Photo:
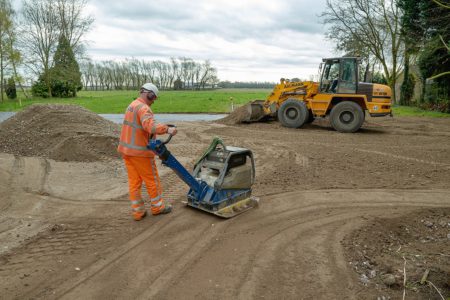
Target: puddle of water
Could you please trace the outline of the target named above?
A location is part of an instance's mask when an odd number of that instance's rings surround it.
[[[167,123],[181,121],[212,121],[220,119],[225,117],[225,114],[155,114],[155,120],[160,123]],[[115,123],[119,123],[119,124],[123,122],[124,114],[101,114],[99,115]]]
[[[0,122],[1,122],[7,119],[15,114],[14,112],[0,112]]]
[[[224,118],[227,114],[155,114],[155,118],[158,122],[163,123],[167,123],[181,121],[212,121]],[[119,124],[123,122],[124,114],[98,114],[106,119]],[[1,122],[9,118],[15,114],[15,112],[0,112],[0,122]]]

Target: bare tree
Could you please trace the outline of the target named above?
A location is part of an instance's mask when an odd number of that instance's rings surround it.
[[[214,68],[212,66],[209,60],[206,60],[201,66],[201,73],[199,79],[199,89],[200,87],[204,89],[206,84],[208,83],[212,83],[217,74],[217,70]]]
[[[95,19],[91,16],[84,16],[82,13],[87,3],[87,0],[56,0],[56,4],[58,15],[58,22],[61,30],[60,34],[64,34],[67,38],[76,56],[82,56],[84,52],[84,46],[82,38],[90,29]]]
[[[321,15],[325,23],[330,25],[327,36],[341,46],[351,41],[360,48],[362,53],[368,52],[374,56],[381,65],[389,84],[393,91],[394,99],[396,99],[395,92],[395,86],[397,79],[402,69],[402,39],[400,31],[400,10],[397,6],[395,0],[327,0],[326,10]]]
[[[193,74],[195,63],[192,59],[184,57],[182,57],[181,59],[180,57],[181,63],[181,79],[183,83],[183,88],[192,88],[192,84],[191,86],[190,84],[194,75]],[[188,86],[185,85],[187,84]]]
[[[175,58],[171,57],[170,59],[171,63],[171,73],[169,85],[172,87],[176,79],[180,78],[180,63]]]
[[[131,88],[134,89],[138,89],[138,87],[142,85],[142,71],[140,61],[138,61],[138,60],[134,58],[128,61],[128,67],[127,67],[129,71],[131,82]]]
[[[109,76],[108,67],[107,67],[105,62],[100,62],[102,63],[96,64],[97,70],[98,81],[102,91],[106,89],[109,90],[109,86],[111,85],[109,78]]]
[[[27,60],[25,65],[37,76],[43,74],[45,81],[51,96],[50,77],[49,71],[52,66],[52,57],[57,45],[59,34],[57,11],[52,0],[24,0],[22,12],[23,20],[23,25],[22,46],[26,53]]]
[[[200,89],[200,74],[202,70],[202,65],[195,63],[193,71],[193,75],[192,82],[193,89]]]
[[[29,97],[23,85],[24,79],[20,75],[18,71],[19,66],[22,64],[23,60],[21,52],[18,48],[17,37],[17,27],[13,26],[6,29],[7,33],[9,37],[8,40],[9,44],[8,44],[6,49],[9,54],[9,60],[11,65],[12,73],[14,78],[14,82],[19,86],[24,96],[27,98]]]
[[[4,101],[3,96],[5,76],[6,72],[10,73],[14,77],[14,82],[19,85],[25,97],[28,97],[26,92],[22,84],[23,80],[21,76],[19,76],[18,69],[19,66],[22,61],[22,57],[17,44],[17,39],[18,31],[15,12],[11,6],[10,0],[0,0],[0,101]]]
[[[146,81],[155,82],[156,78],[154,64],[153,62],[147,62],[143,61],[142,64],[145,75],[146,75],[144,81]]]
[[[90,87],[92,90],[94,86],[94,79],[96,75],[95,72],[95,65],[89,60],[81,62],[80,65],[80,71],[82,75],[82,79],[84,88],[87,89]]]

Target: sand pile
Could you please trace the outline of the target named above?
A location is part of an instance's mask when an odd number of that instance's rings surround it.
[[[44,157],[60,161],[93,161],[115,157],[120,157],[116,151],[120,129],[118,125],[105,119],[90,111],[81,107],[72,105],[55,105],[33,105],[18,113],[0,124],[0,152],[4,152],[22,156],[35,156]]]
[[[234,111],[227,116],[223,118],[216,121],[217,123],[229,125],[239,124],[249,117],[249,113],[247,105],[243,105],[234,110]]]

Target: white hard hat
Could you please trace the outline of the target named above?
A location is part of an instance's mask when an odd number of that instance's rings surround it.
[[[157,97],[159,92],[157,86],[152,83],[145,83],[141,88],[141,90],[143,90],[152,91]]]

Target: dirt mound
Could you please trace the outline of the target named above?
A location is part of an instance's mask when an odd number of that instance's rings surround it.
[[[52,105],[33,105],[18,113],[0,124],[0,151],[22,156],[34,156],[45,157],[60,161],[94,161],[107,158],[118,157],[117,148],[119,128],[115,123],[111,122],[84,108],[73,105]]]
[[[429,209],[416,212],[397,218],[377,218],[368,225],[357,230],[345,238],[343,245],[346,250],[348,260],[360,277],[360,281],[365,285],[374,286],[380,289],[389,289],[393,292],[403,290],[404,266],[406,270],[406,285],[409,294],[415,293],[418,298],[424,299],[431,294],[437,295],[429,283],[430,281],[445,294],[450,295],[450,262],[448,256],[450,233],[450,209],[445,208]]]
[[[242,121],[248,118],[249,114],[247,107],[247,105],[243,105],[234,110],[234,111],[227,116],[223,118],[216,121],[216,123],[218,123],[228,125],[232,125],[242,123]]]

